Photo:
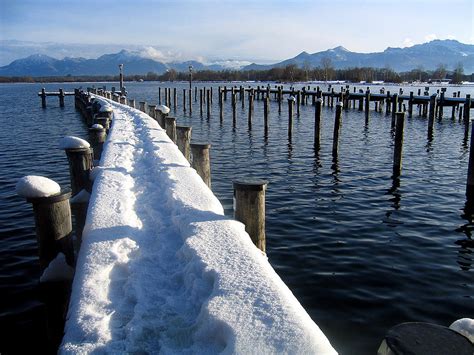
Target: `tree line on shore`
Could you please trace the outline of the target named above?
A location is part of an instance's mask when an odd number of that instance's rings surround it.
[[[336,69],[329,63],[322,62],[320,67],[312,68],[307,66],[299,67],[293,64],[282,67],[277,67],[266,70],[224,70],[220,71],[206,70],[192,71],[192,77],[193,81],[264,81],[285,82],[330,81],[337,80],[357,83],[363,81],[369,83],[376,81],[380,81],[392,83],[397,83],[418,81],[422,82],[439,81],[449,81],[455,85],[464,81],[474,82],[474,74],[465,75],[462,64],[458,64],[452,71],[448,71],[445,65],[441,64],[433,72],[419,67],[408,72],[397,73],[389,67],[383,68],[361,67],[342,69]],[[0,77],[0,83],[31,82],[29,83],[46,82],[115,82],[119,81],[119,75],[99,75],[95,76],[91,75],[77,76],[69,75],[65,76],[43,77],[20,76],[16,77]],[[190,76],[190,72],[181,72],[171,69],[162,74],[149,72],[145,75],[125,75],[124,81],[188,81]]]

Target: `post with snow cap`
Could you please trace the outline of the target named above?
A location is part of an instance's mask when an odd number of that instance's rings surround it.
[[[94,124],[89,128],[89,132],[90,142],[93,152],[93,159],[96,160],[100,160],[103,148],[103,145],[105,141],[107,136],[106,134],[106,130],[102,125],[98,124]]]
[[[254,243],[260,250],[264,252],[266,251],[265,225],[265,192],[268,182],[263,180],[239,180],[233,182],[235,210],[234,211],[234,218],[245,225],[245,229]]]
[[[293,115],[295,99],[293,96],[290,96],[290,98],[288,98],[288,138],[291,142],[292,137],[293,119]]]
[[[74,255],[72,235],[72,229],[71,212],[69,200],[71,193],[70,191],[62,191],[58,184],[52,180],[39,176],[26,176],[19,180],[16,186],[16,190],[19,195],[26,198],[28,202],[32,203],[35,220],[35,226],[38,244],[40,268],[42,274],[53,260],[56,258],[59,252],[65,255],[66,262],[70,267],[74,267]]]
[[[396,115],[395,138],[394,152],[393,165],[393,178],[397,178],[401,175],[402,163],[402,154],[403,142],[404,128],[405,112],[397,112]]]
[[[208,143],[191,143],[192,164],[191,165],[209,188],[211,188],[211,177],[210,160],[210,156],[209,152],[211,145]]]
[[[68,159],[69,165],[72,193],[73,197],[83,189],[90,191],[91,185],[89,178],[89,173],[93,166],[93,153],[89,143],[81,138],[70,136],[65,136],[60,142],[60,148],[65,150]]]
[[[176,144],[177,139],[176,134],[176,118],[174,117],[169,116],[165,117],[165,126],[166,132],[170,139]]]
[[[332,154],[333,158],[337,158],[338,157],[338,153],[340,130],[342,123],[342,109],[343,107],[342,102],[338,102],[336,105],[335,121],[334,126],[333,137],[333,141]]]
[[[191,135],[192,131],[192,127],[188,126],[176,126],[177,145],[179,149],[187,160],[190,161],[190,154],[191,156],[190,147]]]

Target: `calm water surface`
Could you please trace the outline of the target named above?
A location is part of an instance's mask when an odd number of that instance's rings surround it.
[[[433,140],[427,140],[427,119],[415,116],[406,119],[402,178],[398,181],[391,178],[393,142],[389,116],[371,111],[371,120],[366,126],[364,114],[352,109],[344,112],[338,159],[333,161],[331,153],[335,109],[323,107],[321,150],[316,153],[313,148],[314,108],[310,105],[301,107],[300,116],[294,118],[293,140],[287,141],[287,104],[278,115],[276,102],[271,101],[269,137],[263,137],[263,101],[255,101],[252,129],[247,128],[247,101],[244,110],[238,100],[237,123],[233,128],[229,95],[225,105],[224,121],[220,122],[216,96],[218,84],[214,84],[214,104],[209,119],[204,105],[203,116],[199,111],[199,102],[194,102],[192,115],[182,110],[182,89],[187,87],[187,83],[128,83],[129,97],[157,104],[159,87],[178,87],[178,108],[172,111],[179,124],[192,125],[193,140],[211,142],[212,186],[228,214],[232,214],[232,180],[247,177],[267,179],[267,253],[272,265],[341,354],[374,354],[386,331],[398,323],[409,321],[424,321],[447,325],[458,318],[474,316],[473,241],[471,235],[474,226],[464,212],[468,149],[463,124],[449,118],[451,109],[445,109],[445,118],[435,123]],[[50,99],[46,110],[41,109],[37,92],[41,85],[0,85],[2,127],[11,127],[1,131],[0,218],[2,245],[0,249],[1,291],[6,299],[1,308],[2,332],[6,324],[24,325],[34,337],[35,319],[31,314],[41,314],[41,304],[37,294],[38,271],[32,209],[14,193],[14,184],[20,176],[35,173],[53,178],[64,186],[68,185],[68,170],[64,153],[57,148],[57,142],[63,135],[73,134],[87,139],[87,132],[73,106],[72,98],[66,98],[66,109],[60,109],[56,99]],[[474,94],[473,88],[452,87],[447,92],[458,91]],[[51,84],[46,89],[71,88],[79,85]],[[405,88],[405,92],[415,91],[419,88]],[[373,86],[371,92],[378,92],[379,87]]]

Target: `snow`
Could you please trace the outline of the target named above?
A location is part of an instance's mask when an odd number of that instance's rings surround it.
[[[168,114],[170,112],[170,108],[164,105],[159,105],[156,109],[160,111],[164,114]]]
[[[325,336],[272,268],[267,259],[252,243],[242,224],[224,216],[223,207],[156,121],[138,110],[113,102],[115,122],[103,151],[100,170],[94,171],[95,178],[75,274],[63,341],[59,351],[64,354],[95,353],[232,353],[305,353],[332,354],[336,353]]]
[[[101,106],[99,110],[99,112],[112,112],[113,110],[113,109],[110,105],[106,104],[105,105],[101,104]]]
[[[94,124],[89,128],[93,129],[98,130],[102,130],[105,128],[100,124]]]
[[[72,136],[65,136],[60,140],[59,147],[61,149],[70,149],[89,148],[90,144],[85,140],[78,137]]]
[[[47,197],[49,196],[58,195],[61,191],[60,185],[54,181],[45,177],[32,175],[22,177],[17,183],[16,186],[16,193],[21,196],[27,198]]]
[[[66,259],[64,254],[60,252],[57,254],[56,258],[52,260],[48,266],[43,272],[40,278],[40,282],[49,282],[64,281],[73,279],[74,273],[74,269],[66,263]]]
[[[449,328],[461,334],[466,337],[473,343],[474,343],[474,319],[467,318],[464,318],[457,320],[451,324]]]

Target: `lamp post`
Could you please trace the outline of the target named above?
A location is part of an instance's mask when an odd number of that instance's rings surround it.
[[[120,91],[122,95],[123,93],[123,64],[119,64],[120,78]]]

